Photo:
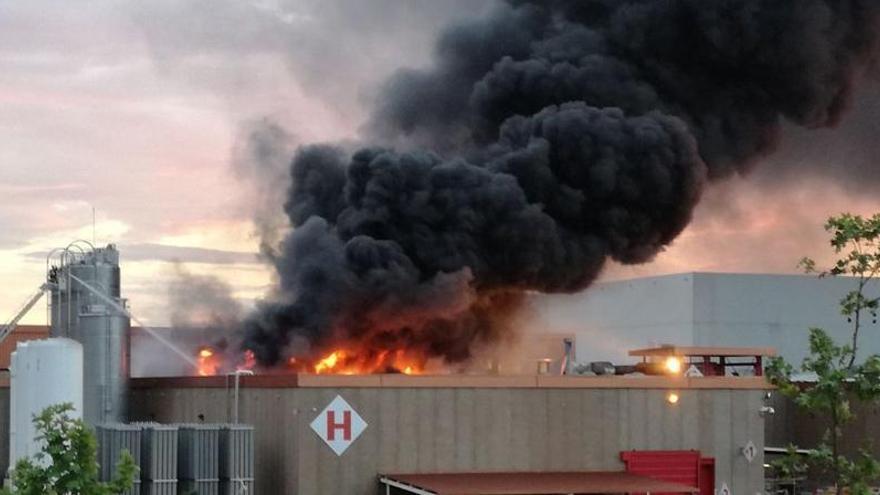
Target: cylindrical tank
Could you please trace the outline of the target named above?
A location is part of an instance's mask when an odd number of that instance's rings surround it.
[[[84,418],[94,424],[127,421],[127,402],[129,371],[129,319],[110,307],[92,305],[92,307],[80,313],[77,338],[83,345],[84,358],[86,365],[84,371],[84,382],[86,386],[84,393]]]
[[[10,383],[10,467],[14,466],[18,459],[32,456],[38,452],[40,448],[33,422],[33,416],[39,413],[48,406],[68,402],[73,405],[74,411],[70,413],[71,417],[80,418],[83,410],[83,349],[81,344],[71,339],[61,338],[20,342],[11,356]]]
[[[125,301],[120,298],[120,281],[119,254],[113,245],[82,254],[69,254],[64,263],[57,272],[57,287],[52,292],[51,320],[53,336],[72,338],[82,344],[86,366],[84,370],[84,419],[92,424],[126,421],[129,369],[130,343],[130,320],[124,313],[93,292],[97,291],[124,307]]]

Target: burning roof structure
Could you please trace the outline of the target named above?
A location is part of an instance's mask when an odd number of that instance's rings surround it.
[[[866,0],[783,2],[618,1],[510,1],[484,17],[448,27],[437,41],[433,66],[399,72],[388,79],[365,128],[362,146],[319,144],[300,147],[291,163],[292,186],[283,206],[292,228],[272,257],[279,285],[245,320],[242,346],[263,366],[301,365],[319,371],[383,372],[422,368],[433,360],[452,365],[472,359],[475,347],[499,341],[510,329],[527,292],[574,292],[590,286],[609,259],[628,264],[647,262],[683,231],[707,183],[750,171],[758,159],[774,151],[783,122],[814,128],[836,125],[851,99],[854,85],[876,55],[879,4]]]

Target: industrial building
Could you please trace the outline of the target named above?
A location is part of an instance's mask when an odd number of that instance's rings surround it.
[[[707,378],[529,376],[284,375],[242,377],[240,396],[241,421],[255,426],[256,493],[327,494],[377,494],[379,475],[393,473],[456,473],[490,471],[543,472],[576,471],[624,471],[621,454],[630,451],[699,451],[699,456],[714,462],[714,488],[727,487],[730,493],[754,494],[763,491],[764,399],[767,385],[759,378]],[[193,421],[202,415],[207,422],[226,421],[230,401],[224,377],[134,379],[131,407],[135,419],[168,422]],[[310,426],[338,395],[367,423],[363,431],[340,456]],[[673,404],[667,398],[673,392],[680,398]]]
[[[856,285],[852,279],[809,275],[731,274],[725,273],[683,273],[678,274],[599,283],[583,293],[542,297],[536,302],[538,326],[546,331],[571,333],[576,336],[575,359],[580,362],[600,361],[627,362],[628,350],[670,344],[685,346],[751,346],[775,348],[780,356],[791,362],[800,362],[808,351],[808,328],[822,327],[838,342],[846,342],[851,336],[851,324],[840,313],[839,300]],[[863,323],[866,330],[859,347],[861,356],[880,353],[879,324],[871,319]],[[866,295],[880,296],[880,291],[875,284]]]
[[[427,377],[395,375],[346,376],[278,375],[241,377],[240,421],[254,426],[254,492],[258,494],[375,494],[379,488],[378,475],[392,473],[456,473],[480,471],[552,472],[565,471],[621,471],[627,468],[620,455],[628,451],[698,451],[699,458],[712,460],[715,489],[727,488],[730,493],[757,493],[763,490],[764,405],[766,385],[756,378],[583,377],[539,376],[481,376]],[[130,409],[133,421],[158,421],[164,423],[229,422],[234,400],[224,377],[132,379]],[[336,396],[340,396],[362,417],[367,426],[342,455],[337,455],[309,425]],[[0,422],[8,425],[9,391],[0,387]],[[6,465],[8,441],[3,434],[0,438],[0,462]],[[667,398],[672,391],[680,398],[674,405]],[[745,454],[751,446],[754,458]]]
[[[117,251],[111,247],[65,251],[60,264],[50,268],[43,291],[50,294],[51,335],[58,340],[29,341],[17,347],[12,359],[12,391],[4,381],[0,390],[0,426],[0,457],[3,467],[30,453],[24,417],[54,399],[71,400],[99,431],[105,460],[123,448],[137,450],[143,476],[133,493],[172,493],[189,488],[201,493],[315,494],[440,493],[456,483],[490,487],[525,476],[544,487],[571,487],[566,493],[642,492],[759,493],[764,486],[765,423],[771,419],[769,388],[762,376],[725,376],[723,358],[715,376],[648,376],[637,374],[598,376],[558,375],[552,367],[526,374],[368,375],[260,374],[239,373],[226,376],[130,377],[131,315],[122,296]],[[788,319],[794,313],[766,301],[769,294],[787,293],[806,300],[814,295],[803,278],[690,274],[601,285],[574,314],[547,306],[571,327],[550,328],[574,339],[578,361],[596,360],[631,363],[627,350],[658,344],[784,344],[776,334],[760,340],[761,328],[792,332],[821,309],[807,307],[800,320]],[[742,298],[735,288],[750,283],[753,297],[741,304],[755,305],[747,318],[734,319],[721,300]],[[42,342],[59,342],[68,364],[46,368],[39,364]],[[21,391],[66,374],[68,386],[42,389],[39,401]],[[27,327],[7,341],[41,334],[38,328]],[[168,338],[142,328],[138,338]],[[193,357],[167,341],[184,361]],[[68,372],[80,359],[82,375]],[[739,339],[723,339],[729,331],[739,331]],[[240,430],[247,440],[228,440]],[[759,360],[762,351],[748,351]]]

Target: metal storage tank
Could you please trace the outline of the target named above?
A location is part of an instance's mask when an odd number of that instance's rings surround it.
[[[111,424],[101,424],[96,426],[95,431],[98,441],[99,478],[103,481],[111,481],[115,475],[117,466],[121,459],[124,451],[128,451],[137,466],[142,465],[142,428],[136,425],[113,423]],[[136,478],[132,486],[121,495],[141,495],[141,480]]]
[[[141,465],[142,495],[173,495],[177,494],[178,474],[178,426],[149,422],[145,423],[134,423],[142,428],[141,459]]]
[[[60,264],[49,281],[56,284],[52,291],[51,319],[52,323],[51,335],[73,338],[83,344],[84,359],[87,364],[84,370],[84,407],[83,416],[90,424],[122,422],[127,419],[127,402],[130,356],[130,318],[120,309],[125,307],[126,301],[120,298],[120,280],[119,253],[113,245],[102,248],[94,248],[90,251],[73,250],[69,247],[62,254]]]
[[[243,495],[253,492],[254,482],[254,429],[252,425],[230,424],[225,424],[220,426],[219,447],[219,463],[220,495]]]
[[[34,415],[51,405],[68,402],[73,404],[74,408],[70,415],[75,418],[80,418],[83,410],[83,374],[76,371],[83,369],[83,348],[78,342],[64,338],[54,338],[19,343],[15,351],[12,355],[10,403],[10,466],[14,466],[18,459],[34,455],[39,449],[39,445],[35,438],[36,434],[32,419]]]
[[[180,424],[178,438],[178,485],[181,491],[186,492],[190,491],[203,495],[217,495],[219,491],[219,442],[220,424]]]

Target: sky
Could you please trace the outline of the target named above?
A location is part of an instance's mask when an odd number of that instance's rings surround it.
[[[430,64],[433,38],[450,21],[481,15],[493,6],[490,0],[298,0],[294,1],[162,0],[146,2],[38,0],[0,3],[0,281],[0,321],[5,320],[43,282],[47,252],[78,238],[120,245],[124,292],[135,314],[150,326],[170,324],[169,297],[180,298],[180,280],[216,276],[245,308],[273,286],[271,271],[261,259],[258,231],[265,224],[283,228],[282,206],[287,160],[299,143],[356,139],[381,82],[397,68]],[[690,227],[650,264],[608,267],[604,279],[690,271],[794,273],[798,259],[806,254],[827,262],[831,257],[822,225],[828,216],[844,211],[867,214],[880,210],[880,198],[875,193],[878,180],[880,86],[867,76],[849,114],[836,129],[813,131],[787,128],[777,153],[762,160],[751,174],[715,185],[705,196]],[[283,131],[282,147],[269,164],[254,164],[248,152],[250,132],[268,125]],[[24,322],[45,323],[45,313],[35,309]],[[256,169],[259,165],[273,168],[268,175]]]

